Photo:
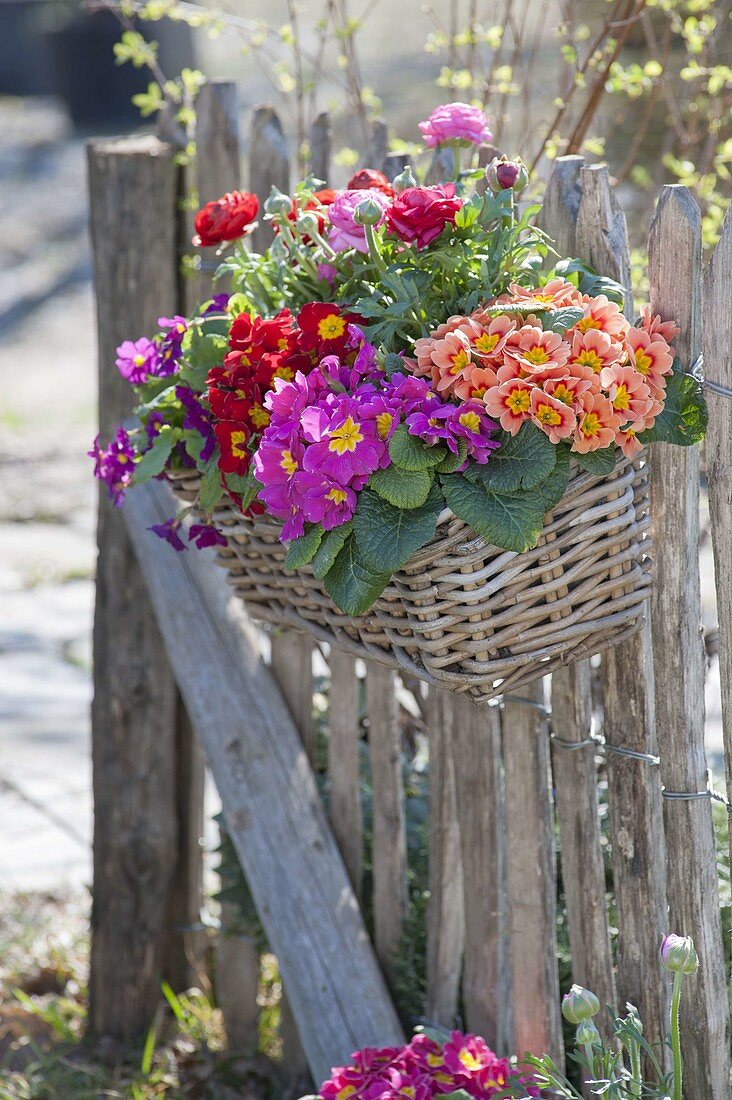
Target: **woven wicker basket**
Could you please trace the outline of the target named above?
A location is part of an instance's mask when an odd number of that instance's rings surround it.
[[[247,519],[230,504],[219,507],[214,520],[227,537],[228,547],[218,550],[219,563],[227,569],[230,583],[254,619],[295,628],[357,655],[406,671],[445,689],[468,693],[476,703],[483,703],[564,665],[616,644],[639,628],[650,582],[648,485],[647,470],[642,456],[633,462],[621,458],[610,478],[597,478],[573,467],[565,496],[546,518],[539,544],[520,555],[491,546],[448,510],[442,514],[435,537],[400,570],[371,609],[361,617],[346,616],[335,607],[308,566],[292,575],[283,571],[285,549],[278,541],[279,524],[268,518]],[[181,472],[169,475],[176,494],[188,503],[196,497],[198,473]]]

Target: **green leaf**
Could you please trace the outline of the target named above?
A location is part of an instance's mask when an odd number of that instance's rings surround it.
[[[173,446],[178,437],[178,433],[173,430],[162,430],[155,439],[152,445],[142,456],[135,466],[133,479],[135,484],[141,484],[159,475],[164,469],[170,456]]]
[[[184,343],[187,357],[194,367],[207,370],[212,367],[221,365],[228,350],[228,346],[226,336],[215,332],[205,333],[199,325],[191,325],[187,331]],[[214,322],[207,322],[210,327],[214,327]]]
[[[225,476],[227,486],[230,491],[241,496],[241,507],[245,512],[253,501],[259,492],[263,487],[255,476],[253,467],[252,466],[245,476],[234,473],[227,473]]]
[[[361,491],[354,519],[354,534],[362,559],[367,566],[374,571],[387,570],[390,574],[401,568],[417,550],[429,542],[435,533],[437,519],[444,505],[442,494],[434,485],[424,505],[406,510],[394,507],[376,494],[367,490]]]
[[[706,430],[708,415],[701,385],[691,374],[675,371],[667,379],[664,408],[655,419],[653,427],[639,434],[639,439],[642,443],[663,442],[684,446],[689,446],[702,441]]]
[[[433,475],[426,471],[406,471],[395,465],[391,465],[385,469],[377,470],[370,478],[369,487],[385,500],[397,508],[410,509],[423,505],[427,499],[433,482]]]
[[[557,448],[537,426],[527,420],[515,436],[505,435],[501,448],[492,453],[487,464],[471,466],[467,475],[471,481],[479,483],[487,490],[499,492],[514,492],[520,489],[532,489],[547,478],[555,466]]]
[[[284,562],[284,568],[286,572],[294,572],[312,561],[321,543],[324,533],[322,527],[318,524],[312,524],[302,536],[293,540],[289,543]]]
[[[584,310],[579,307],[570,306],[552,311],[549,315],[542,317],[542,326],[545,331],[550,331],[561,334],[574,325],[584,317]]]
[[[349,536],[353,528],[352,520],[326,532],[312,562],[312,570],[315,577],[321,580],[325,577],[333,565],[339,553]]]
[[[480,485],[472,483],[459,473],[443,477],[442,483],[448,505],[456,515],[470,525],[477,534],[485,538],[495,546],[520,553],[535,546],[541,533],[545,513],[542,495],[537,489],[511,494],[501,494],[485,491]]]
[[[467,441],[461,438],[457,440],[458,446],[458,453],[454,454],[449,450],[446,457],[435,469],[439,473],[451,473],[459,469],[464,463],[467,457],[468,451]]]
[[[483,211],[484,207],[484,201],[483,196],[474,191],[457,212],[455,218],[455,225],[459,228],[468,228],[474,225]]]
[[[224,491],[221,479],[221,475],[215,458],[208,464],[202,478],[198,502],[200,508],[205,512],[211,512],[221,498]]]
[[[405,424],[400,424],[395,431],[389,444],[389,452],[393,463],[405,470],[412,471],[426,470],[439,464],[446,456],[446,449],[440,445],[427,446],[419,439],[409,434]]]
[[[616,455],[615,445],[601,449],[584,453],[572,452],[573,457],[581,468],[595,476],[608,476],[615,469]]]
[[[559,444],[556,448],[556,463],[554,468],[547,478],[537,486],[536,490],[541,496],[545,513],[553,510],[565,494],[569,478],[570,451],[568,446]]]
[[[391,574],[370,569],[364,562],[357,547],[354,535],[350,534],[324,579],[324,587],[336,606],[344,613],[350,615],[359,615],[365,613],[383,591],[390,579]]]
[[[404,360],[402,356],[394,352],[390,352],[384,357],[383,368],[389,378],[395,373],[404,373],[405,369]]]

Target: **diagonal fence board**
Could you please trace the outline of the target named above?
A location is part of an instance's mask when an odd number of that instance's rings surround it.
[[[295,726],[273,678],[261,660],[254,633],[232,607],[224,573],[215,567],[212,554],[196,551],[177,554],[146,530],[176,512],[176,504],[166,484],[154,481],[128,493],[123,516],[147,584],[169,658],[222,799],[227,825],[273,951],[277,956],[310,1068],[317,1083],[356,1048],[402,1042],[402,1033],[333,834],[325,818],[313,775]]]

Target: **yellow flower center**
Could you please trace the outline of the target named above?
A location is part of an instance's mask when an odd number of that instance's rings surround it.
[[[290,450],[288,449],[282,451],[280,463],[281,468],[285,470],[290,477],[294,475],[298,468],[296,460],[294,459]]]
[[[600,322],[591,315],[583,318],[577,323],[576,327],[580,332],[585,333],[591,329],[601,330],[602,326]]]
[[[288,346],[288,340],[285,338],[281,338],[278,342],[278,347],[280,351],[285,351]]]
[[[139,354],[134,357],[133,361],[135,366],[142,366],[145,362],[145,356]]]
[[[247,447],[248,436],[246,432],[239,431],[232,432],[230,441],[232,454],[237,457],[243,458],[248,454]]]
[[[251,420],[258,429],[265,427],[269,424],[270,420],[269,412],[260,405],[254,405],[251,411]]]
[[[516,414],[528,411],[530,407],[530,395],[529,391],[522,389],[516,389],[506,398],[506,404],[510,411]]]
[[[390,430],[393,420],[393,415],[389,412],[383,412],[377,415],[376,420],[377,433],[380,439],[382,440],[386,439]]]
[[[464,1067],[471,1070],[480,1068],[481,1062],[473,1054],[466,1050],[462,1050],[459,1055],[459,1060]]]
[[[554,390],[552,396],[557,400],[569,406],[573,405],[574,397],[573,391],[563,383],[559,383]]]
[[[321,339],[326,340],[336,339],[342,336],[346,328],[346,320],[342,317],[336,314],[331,314],[321,319],[318,323],[318,333]]]
[[[597,435],[602,425],[597,413],[587,413],[583,419],[580,428],[583,435],[587,437],[593,437]]]
[[[542,423],[550,426],[554,426],[561,423],[562,417],[558,410],[547,404],[540,404],[536,413],[536,418]]]
[[[401,1095],[407,1097],[411,1100],[415,1097],[416,1091],[414,1086],[403,1086],[401,1090]]]
[[[639,348],[635,353],[634,360],[635,369],[640,373],[647,376],[653,361],[651,356]]]
[[[346,1100],[355,1094],[357,1090],[354,1085],[349,1084],[343,1087],[336,1095],[336,1100]]]
[[[460,415],[459,419],[460,424],[472,432],[478,432],[480,428],[480,418],[476,412],[468,412]]]
[[[536,345],[524,353],[524,358],[533,365],[544,365],[550,358],[545,348],[540,345]]]
[[[345,490],[338,488],[332,488],[326,495],[326,499],[334,502],[337,504],[343,503],[347,498],[347,494]]]
[[[533,296],[533,300],[537,302],[544,303],[549,303],[554,301],[554,294],[548,294],[534,293]]]
[[[293,377],[293,372],[291,368],[285,365],[282,365],[275,370],[274,375],[275,378],[280,378],[286,381],[291,381]]]
[[[452,358],[452,365],[450,368],[450,373],[454,375],[457,374],[467,366],[470,362],[470,357],[468,352],[464,349],[460,349]]]
[[[328,434],[330,434],[329,450],[341,455],[347,452],[351,452],[355,451],[357,446],[364,438],[360,430],[360,427],[349,415],[342,425]]]
[[[596,351],[589,349],[584,349],[579,353],[575,362],[581,365],[591,368],[594,373],[598,373],[604,367],[604,362],[602,358]]]
[[[613,399],[613,407],[618,410],[627,410],[630,406],[631,398],[626,385],[624,384],[618,386],[615,396]]]
[[[427,1062],[430,1067],[437,1067],[442,1065],[443,1059],[441,1054],[436,1054],[432,1053],[427,1055]]]
[[[497,333],[492,334],[484,333],[475,342],[476,349],[482,354],[488,354],[493,351],[497,344],[499,339],[499,334]]]
[[[128,456],[124,454],[119,454],[117,457],[117,462],[122,465],[126,464],[129,460]]]

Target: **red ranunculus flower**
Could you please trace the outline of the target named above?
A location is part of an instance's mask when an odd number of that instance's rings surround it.
[[[372,189],[380,191],[389,196],[393,196],[393,189],[388,179],[381,171],[365,168],[357,172],[349,181],[346,186],[348,190]]]
[[[256,218],[259,208],[257,196],[247,192],[234,191],[226,194],[217,200],[206,203],[197,213],[194,222],[196,233],[192,240],[193,244],[199,247],[209,247],[238,238],[251,231],[249,228]]]
[[[395,197],[393,205],[387,210],[386,217],[388,226],[400,240],[406,243],[416,243],[418,249],[422,249],[439,237],[448,224],[454,224],[456,214],[462,204],[461,200],[455,196],[455,187],[452,183],[431,187],[421,187],[407,188]]]
[[[215,426],[215,432],[220,447],[219,468],[223,473],[234,473],[244,476],[248,471],[251,461],[251,453],[248,448],[248,444],[251,434],[250,430],[244,422],[228,421],[220,421]]]

